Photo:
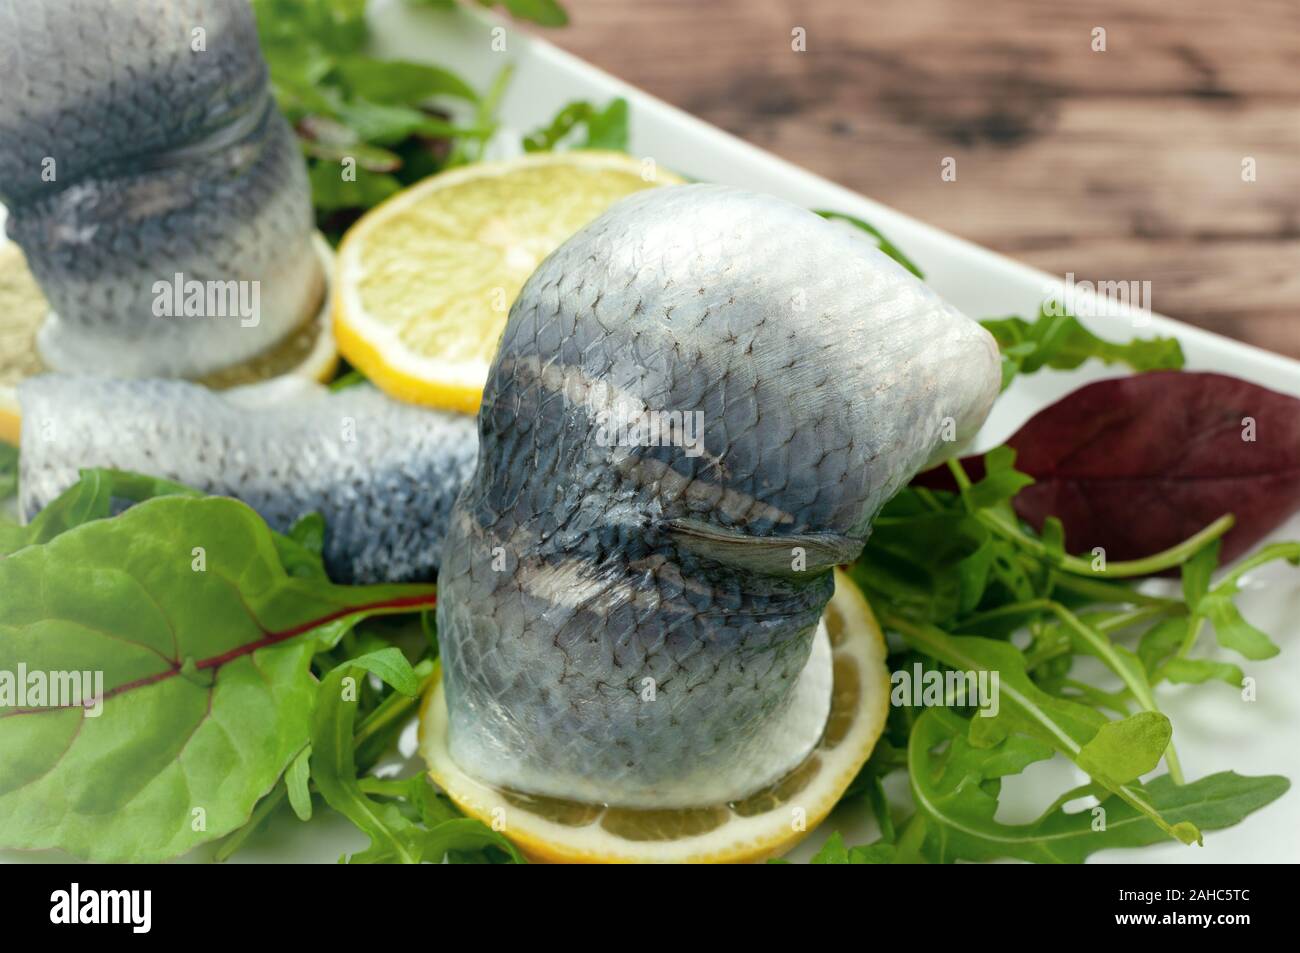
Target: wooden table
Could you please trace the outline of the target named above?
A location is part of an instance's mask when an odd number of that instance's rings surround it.
[[[564,48],[711,123],[895,208],[1053,273],[1091,280],[1150,280],[1155,311],[1300,358],[1300,0],[1094,0],[1084,3],[1039,0],[563,0],[573,22],[546,35]],[[941,182],[940,163],[948,155],[957,160],[957,181]],[[794,28],[806,30],[806,52],[791,50]],[[1243,159],[1254,159],[1256,181],[1243,181]],[[1105,52],[1092,50],[1096,27],[1105,29]]]

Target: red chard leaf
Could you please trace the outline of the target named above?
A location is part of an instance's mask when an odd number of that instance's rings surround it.
[[[1226,563],[1247,551],[1300,507],[1300,400],[1223,374],[1157,371],[1088,384],[1032,417],[1006,444],[1016,450],[1015,468],[1036,481],[1018,492],[1013,502],[1019,516],[1039,530],[1049,516],[1062,521],[1068,551],[1080,554],[1101,547],[1111,561],[1139,559],[1176,545],[1226,513],[1233,513],[1237,523],[1223,539],[1222,558]],[[956,489],[944,467],[918,476],[917,485],[945,489]],[[985,477],[982,457],[962,461],[972,481]]]

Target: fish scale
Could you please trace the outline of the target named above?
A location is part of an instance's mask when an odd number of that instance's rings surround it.
[[[305,167],[292,131],[271,100],[251,9],[244,0],[0,0],[0,200],[8,207],[7,232],[20,246],[53,311],[37,338],[42,360],[54,370],[110,376],[200,376],[238,363],[267,350],[316,314],[324,294],[324,276],[313,243],[313,219]],[[179,273],[184,281],[241,282],[249,303],[255,286],[260,299],[258,315],[157,315],[158,282],[171,283]],[[47,178],[46,159],[54,160],[54,179]],[[200,28],[205,49],[193,49]]]
[[[326,522],[324,558],[331,577],[343,582],[432,580],[440,562],[452,503],[475,465],[476,433],[473,418],[399,403],[364,384],[332,394],[304,382],[303,394],[251,407],[188,382],[113,380],[44,375],[24,381],[18,388],[24,415],[20,461],[20,510],[29,519],[77,480],[79,468],[100,467],[147,473],[246,502],[282,533],[306,514],[318,512]]]
[[[744,796],[781,776],[803,758],[819,737],[829,703],[829,654],[813,636],[834,586],[828,569],[860,549],[875,513],[923,464],[972,435],[989,411],[1001,380],[993,339],[859,236],[781,200],[720,186],[694,185],[653,190],[624,199],[554,252],[528,280],[511,312],[482,400],[478,468],[454,507],[440,580],[439,627],[448,702],[450,754],[462,768],[489,783],[528,793],[635,807],[698,806]],[[650,411],[703,413],[702,452],[694,456],[681,441],[655,446],[609,439],[610,423]],[[794,546],[808,548],[809,571],[793,570]]]

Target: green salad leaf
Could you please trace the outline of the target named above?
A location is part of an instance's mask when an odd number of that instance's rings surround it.
[[[533,22],[545,27],[559,27],[568,24],[568,17],[564,10],[556,0],[478,0],[484,6],[504,6],[512,16],[518,19]]]
[[[372,840],[369,849],[348,859],[355,863],[396,862],[404,863],[439,862],[450,852],[495,849],[515,863],[523,860],[510,842],[477,820],[447,817],[438,801],[429,793],[412,797],[411,786],[420,785],[425,792],[432,792],[422,775],[408,781],[391,783],[372,778],[369,790],[415,800],[418,819],[403,811],[403,801],[371,798],[359,780],[355,754],[354,719],[359,692],[358,679],[364,671],[379,677],[405,697],[414,698],[420,690],[420,678],[397,647],[387,647],[350,659],[323,678],[313,718],[311,750],[311,778],[327,804],[347,817]]]
[[[277,103],[295,130],[304,151],[319,227],[334,240],[359,215],[411,183],[476,154],[497,129],[493,110],[500,91],[485,96],[455,72],[443,66],[398,60],[380,60],[367,55],[366,0],[253,0],[260,40]],[[475,116],[469,124],[454,122],[452,114],[467,106]]]
[[[1015,732],[1070,758],[1097,782],[1147,816],[1170,836],[1192,843],[1201,836],[1194,828],[1176,828],[1168,823],[1128,784],[1143,770],[1134,771],[1135,763],[1151,771],[1169,741],[1168,721],[1162,714],[1146,713],[1160,722],[1110,722],[1092,707],[1049,694],[1033,683],[1026,670],[1023,655],[1011,644],[982,638],[949,636],[933,626],[916,625],[898,617],[882,614],[882,622],[902,633],[917,649],[959,671],[998,673],[1000,704],[997,715],[974,722],[985,739],[1002,738]],[[1157,748],[1151,745],[1152,730],[1158,731],[1161,740]],[[1127,750],[1123,741],[1143,745],[1135,750]]]
[[[0,442],[0,503],[17,493],[19,452],[17,447]]]
[[[568,22],[568,17],[561,5],[554,0],[476,0],[481,6],[490,8],[498,6],[503,7],[516,19],[532,22],[541,26],[552,27],[565,26]],[[456,0],[405,0],[411,6],[422,6],[440,9],[454,9],[457,4]]]
[[[1235,651],[1250,660],[1260,660],[1274,657],[1280,650],[1267,635],[1246,620],[1234,602],[1235,597],[1239,592],[1240,580],[1245,573],[1270,561],[1285,560],[1293,565],[1300,564],[1300,543],[1288,542],[1264,546],[1256,553],[1239,562],[1213,587],[1208,586],[1208,579],[1197,591],[1200,596],[1191,602],[1193,628],[1203,617],[1212,623],[1219,644]]]
[[[339,84],[352,95],[372,104],[403,105],[422,102],[433,96],[444,95],[475,103],[479,101],[479,94],[454,72],[432,65],[405,61],[383,60],[361,55],[351,55],[338,60],[335,65]]]
[[[1015,453],[1005,446],[985,455],[983,479],[973,483],[956,461],[949,461],[957,493],[910,486],[884,505],[860,558],[849,570],[885,627],[903,637],[905,645],[890,656],[890,669],[996,674],[998,706],[967,715],[970,699],[949,698],[949,707],[891,716],[881,757],[873,756],[849,792],[853,797],[880,791],[883,779],[896,770],[907,770],[917,810],[896,826],[889,804],[871,806],[883,834],[876,853],[896,861],[1013,858],[1046,861],[1080,860],[1104,846],[1135,846],[1168,838],[1199,844],[1203,831],[1232,823],[1286,791],[1286,779],[1216,775],[1187,784],[1172,741],[1172,723],[1158,708],[1155,688],[1162,680],[1196,683],[1217,679],[1241,686],[1240,667],[1193,655],[1202,622],[1229,619],[1220,641],[1251,659],[1268,657],[1273,643],[1243,620],[1234,600],[1242,574],[1272,560],[1300,560],[1300,543],[1268,545],[1213,581],[1220,541],[1233,522],[1226,516],[1170,549],[1138,561],[1099,563],[1068,555],[1060,525],[1048,519],[1040,536],[1017,518],[1009,500],[1032,480],[1015,470]],[[1089,788],[1111,819],[1124,822],[1103,839],[1086,816],[1065,815],[1057,805],[1036,823],[1012,828],[993,822],[1000,779],[1047,757],[1065,757],[1091,777]],[[1127,581],[1170,569],[1182,569],[1182,598],[1147,594]],[[1071,677],[1073,662],[1086,655],[1103,663],[1118,686]],[[1144,784],[1163,759],[1169,774]],[[891,755],[902,744],[909,750],[906,765]]]
[[[364,209],[376,205],[403,189],[403,182],[395,176],[373,172],[359,173],[355,180],[341,178],[337,168],[324,163],[318,163],[311,166],[308,173],[315,207],[321,212],[335,212],[358,208]]]
[[[524,137],[523,145],[526,152],[552,151],[564,143],[576,148],[627,151],[629,137],[627,101],[620,97],[612,100],[603,108],[586,101],[573,101],[561,108],[547,125]]]
[[[370,34],[366,20],[367,0],[252,0],[262,48],[277,103],[294,128],[304,151],[319,227],[333,240],[364,211],[425,176],[480,157],[484,146],[497,130],[496,109],[510,68],[503,69],[498,82],[484,94],[447,66],[371,57],[367,51]],[[577,125],[586,126],[585,148],[626,148],[627,104],[620,101],[603,110],[575,108],[562,135]],[[482,6],[502,6],[514,17],[544,26],[564,26],[568,17],[556,0],[480,0]],[[413,5],[453,9],[453,0],[406,0]],[[474,117],[467,123],[453,119],[468,106]]]
[[[1009,736],[991,745],[974,744],[970,737],[970,721],[946,709],[929,709],[918,719],[909,750],[911,787],[925,830],[924,855],[933,862],[980,861],[1007,858],[1046,863],[1079,863],[1098,850],[1146,846],[1167,840],[1167,834],[1146,812],[1122,797],[1092,785],[1069,791],[1031,824],[1013,825],[995,820],[1002,780],[1051,754],[1051,749],[1023,736]],[[1133,789],[1141,801],[1177,828],[1212,830],[1230,826],[1284,794],[1290,786],[1284,778],[1273,776],[1251,778],[1223,771],[1186,785],[1177,785],[1166,775]],[[1067,813],[1066,806],[1090,796],[1095,806]]]
[[[888,863],[894,860],[897,852],[893,846],[888,844],[877,844],[847,848],[839,832],[834,832],[809,863],[816,864],[869,864]]]
[[[1179,342],[1173,338],[1135,339],[1127,343],[1110,342],[1097,336],[1085,328],[1076,317],[1068,314],[1052,314],[1043,306],[1033,322],[1017,317],[988,319],[980,322],[997,340],[1001,352],[1004,390],[1018,374],[1033,373],[1045,367],[1061,370],[1075,369],[1093,357],[1107,364],[1123,364],[1136,371],[1182,369],[1185,360]]]
[[[392,678],[410,693],[416,679],[405,659],[397,648],[387,648],[349,660],[328,674],[321,685],[313,719],[311,773],[317,788],[330,806],[346,816],[371,839],[371,847],[354,859],[359,862],[394,860],[405,863],[418,863],[422,858],[418,846],[409,842],[403,829],[409,824],[394,803],[381,804],[370,799],[360,790],[353,750],[353,732],[355,705],[359,695],[355,682],[363,670],[387,679]]]
[[[846,222],[864,232],[873,239],[880,250],[918,278],[924,280],[924,274],[916,264],[895,245],[878,229],[866,221],[848,214],[827,210],[813,210],[819,215],[826,219]]]
[[[0,556],[6,556],[26,546],[47,542],[66,531],[87,522],[111,516],[115,502],[137,502],[163,495],[177,495],[200,496],[197,491],[165,479],[105,469],[89,469],[82,472],[80,480],[48,505],[27,526],[0,521]]]
[[[311,662],[360,619],[379,614],[408,612],[433,604],[432,586],[340,586],[287,573],[273,534],[253,511],[235,500],[168,494],[142,503],[111,519],[94,518],[0,559],[0,672],[27,673],[25,693],[14,683],[0,701],[0,760],[7,766],[0,784],[0,845],[29,849],[60,848],[76,856],[97,860],[156,861],[177,855],[239,827],[307,744],[316,689]]]
[[[311,820],[313,812],[309,783],[311,748],[309,744],[298,753],[285,773],[284,782],[290,804],[296,816],[303,821]]]

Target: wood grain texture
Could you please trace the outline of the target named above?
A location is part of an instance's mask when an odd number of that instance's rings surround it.
[[[820,174],[947,230],[1056,274],[1074,273],[1079,280],[1151,280],[1153,308],[1171,316],[1300,358],[1300,0],[1094,0],[1083,4],[1034,0],[564,0],[573,22],[546,35],[561,46],[679,107]],[[942,182],[939,163],[948,155],[957,160],[957,181]],[[1106,29],[1106,52],[1091,50],[1093,28]],[[1255,159],[1257,181],[1242,181],[1242,159]],[[806,52],[790,48],[794,28],[806,30]]]

